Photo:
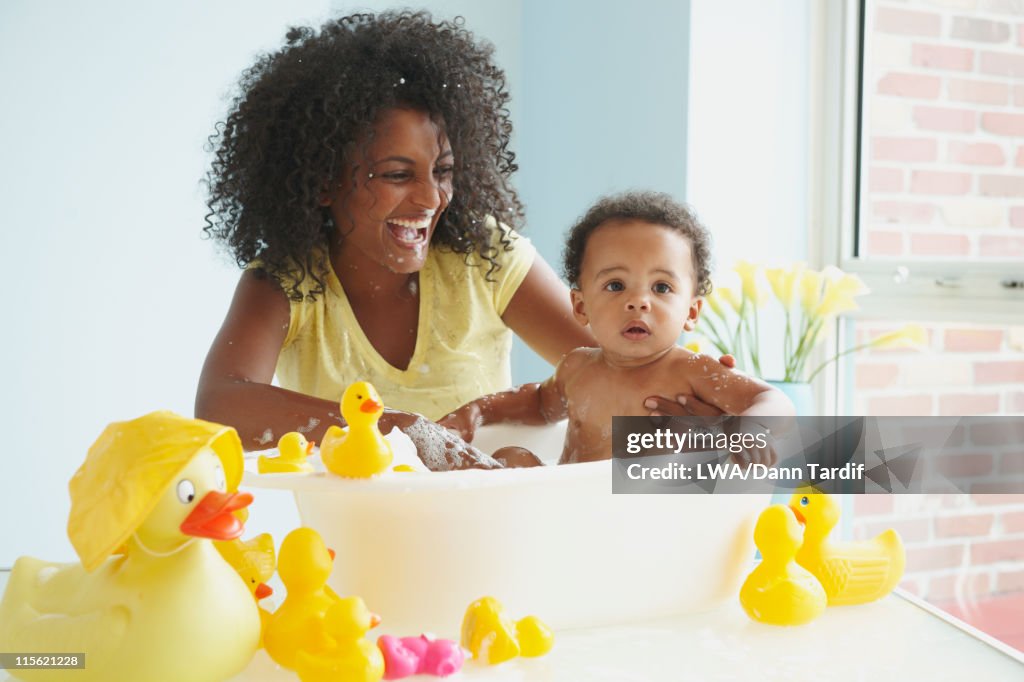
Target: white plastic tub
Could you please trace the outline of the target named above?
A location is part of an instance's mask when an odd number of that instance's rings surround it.
[[[515,619],[533,613],[556,629],[601,625],[712,608],[736,595],[753,555],[752,529],[757,513],[769,503],[769,495],[612,495],[611,461],[515,470],[390,474],[368,481],[345,480],[328,474],[245,475],[243,486],[292,489],[302,523],[318,530],[337,555],[330,585],[342,595],[360,595],[383,619],[382,630],[407,635],[425,631],[456,638],[465,607],[484,594],[497,597]],[[481,429],[474,443],[489,452],[503,445],[521,444],[549,460],[559,457],[564,425],[543,428],[507,427]],[[395,440],[396,448],[410,447],[407,440]]]

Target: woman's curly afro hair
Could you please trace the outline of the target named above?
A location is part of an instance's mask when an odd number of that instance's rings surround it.
[[[209,146],[215,157],[206,179],[209,195],[205,234],[223,242],[242,268],[258,261],[294,301],[303,299],[298,283],[311,276],[310,298],[322,293],[329,263],[320,255],[335,231],[329,210],[319,204],[325,188],[336,186],[344,164],[384,110],[398,106],[424,110],[443,127],[454,153],[453,197],[431,240],[469,257],[474,251],[490,263],[489,273],[497,269],[488,216],[515,230],[522,224],[523,208],[508,178],[517,168],[508,144],[512,131],[504,73],[492,63],[493,45],[476,41],[460,20],[435,22],[428,13],[404,11],[353,15],[325,23],[319,31],[306,27],[289,29],[283,49],[263,56],[240,78],[241,94],[235,98],[226,121],[218,124]],[[508,249],[508,239],[503,233],[499,241]]]

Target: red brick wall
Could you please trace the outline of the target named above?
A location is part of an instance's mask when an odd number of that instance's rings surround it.
[[[1024,592],[1024,494],[934,495],[862,495],[854,497],[853,537],[860,539],[871,537],[890,527],[899,531],[906,545],[907,567],[901,586],[931,601],[940,602],[957,599],[981,601],[995,597]]]
[[[998,259],[1024,258],[1024,5],[1006,0],[872,0],[868,2],[864,116],[865,150],[861,254],[883,258]]]
[[[860,257],[897,260],[913,267],[913,260],[1021,260],[1024,275],[1024,2],[1013,0],[867,0],[864,132]],[[962,495],[859,496],[854,499],[854,535],[867,538],[891,526],[901,531],[909,558],[903,586],[933,602],[984,602],[1024,593],[1024,495]],[[925,351],[893,350],[859,354],[854,360],[845,413],[874,415],[945,415],[1024,414],[1024,319],[1016,325],[928,323],[929,345]],[[944,463],[952,471],[997,481],[1001,473],[1024,470],[1024,447],[985,448]],[[857,343],[901,325],[860,319],[854,324]]]
[[[1024,323],[1018,326],[953,323],[927,323],[923,324],[928,333],[928,346],[922,349],[887,349],[857,353],[853,360],[852,381],[844,411],[849,414],[916,416],[959,416],[993,414],[1024,414]],[[900,323],[889,321],[855,320],[854,343],[858,344],[899,327]]]

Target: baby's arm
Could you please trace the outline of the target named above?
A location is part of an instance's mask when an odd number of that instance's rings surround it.
[[[508,390],[483,396],[466,404],[439,420],[439,424],[458,433],[467,442],[471,442],[477,428],[486,424],[503,423],[516,423],[530,425],[540,425],[558,421],[567,417],[567,407],[564,398],[564,379],[568,365],[574,364],[573,351],[560,362],[553,376],[540,383],[525,384]]]

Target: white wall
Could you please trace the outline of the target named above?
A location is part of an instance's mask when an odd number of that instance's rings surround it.
[[[687,199],[713,234],[718,274],[725,276],[738,258],[778,267],[807,259],[809,151],[809,30],[810,0],[693,0],[691,7],[690,80],[688,116]],[[767,375],[781,368],[781,320],[768,318],[762,326],[762,356],[779,360],[763,366]]]
[[[257,52],[278,47],[287,25],[310,23],[366,6],[327,0],[148,3],[109,0],[62,4],[9,0],[0,4],[0,150],[0,251],[8,262],[1,275],[8,316],[0,347],[7,360],[0,411],[5,439],[0,467],[0,568],[24,553],[52,559],[74,558],[64,532],[68,508],[66,483],[105,424],[161,407],[191,415],[195,383],[205,352],[230,299],[238,272],[201,234],[204,195],[199,184],[209,161],[203,141],[227,109],[226,94]],[[806,173],[800,79],[806,72],[804,1],[693,0],[693,38],[687,70],[687,2],[642,0],[626,7],[610,2],[515,0],[435,0],[427,3],[437,16],[466,15],[468,28],[495,43],[498,63],[508,72],[522,168],[518,182],[527,203],[529,234],[556,267],[564,231],[599,193],[636,186],[665,190],[692,201],[716,235],[720,262],[727,265],[737,256],[789,259],[802,256]],[[264,503],[253,514],[254,528],[286,528],[291,521]],[[550,370],[518,349],[517,379],[538,378]]]
[[[215,121],[224,116],[228,89],[258,51],[277,47],[288,24],[326,15],[327,0],[141,3],[106,1],[56,3],[7,0],[0,4],[0,150],[0,250],[6,265],[0,271],[6,317],[0,346],[5,363],[2,394],[3,453],[0,468],[0,568],[24,553],[52,559],[74,558],[64,532],[68,510],[67,482],[106,423],[165,407],[191,416],[196,379],[208,345],[224,314],[238,274],[202,235],[204,208],[200,183],[209,159],[202,146]]]

